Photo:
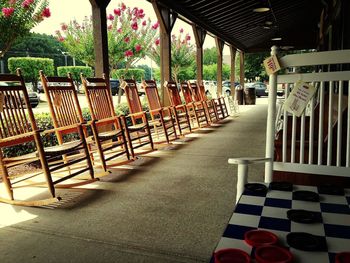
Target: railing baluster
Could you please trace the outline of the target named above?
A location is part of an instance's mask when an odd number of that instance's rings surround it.
[[[350,163],[350,103],[349,94],[347,97],[348,102],[347,105],[347,135],[346,152],[346,167],[349,167]],[[349,91],[350,85],[350,81],[347,82],[348,89]]]
[[[300,157],[299,163],[304,163],[305,147],[305,110],[301,117],[300,134],[300,150],[299,159]]]
[[[324,103],[325,99],[324,95],[325,83],[323,80],[321,83],[319,107],[319,118],[318,143],[318,159],[317,163],[318,165],[322,165],[323,160],[322,156],[323,148],[323,131],[324,113]]]
[[[332,148],[333,130],[333,98],[334,86],[334,82],[332,81],[330,81],[329,88],[329,99],[328,118],[328,122],[327,149],[327,165],[330,166],[332,161]]]
[[[286,110],[283,110],[283,134],[282,151],[282,162],[287,162],[287,138],[288,120],[288,114]],[[290,92],[289,91],[290,89],[288,88],[293,88],[293,84],[288,84],[287,87],[285,95],[286,99],[288,98]]]
[[[292,130],[291,147],[291,163],[295,163],[295,159],[296,151],[295,153],[296,143],[296,128],[297,118],[295,114],[293,114],[292,121]]]
[[[342,140],[342,125],[343,119],[342,121],[343,109],[343,81],[339,81],[338,84],[339,84],[338,101],[338,116],[337,139],[337,145],[336,164],[337,166],[341,166],[341,158]]]
[[[313,164],[314,148],[314,141],[315,119],[315,98],[314,95],[310,101],[310,106],[311,110],[310,114],[309,133],[309,149],[308,162],[309,164]]]

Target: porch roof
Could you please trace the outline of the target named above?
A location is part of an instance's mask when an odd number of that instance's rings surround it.
[[[272,45],[276,44],[271,39],[274,35],[279,34],[282,38],[278,45],[284,47],[291,46],[295,49],[317,48],[317,35],[319,32],[318,24],[320,17],[322,6],[322,1],[314,0],[268,0],[264,1],[252,0],[179,0],[175,1],[171,0],[158,0],[158,2],[176,12],[183,19],[196,24],[225,41],[226,43],[246,52],[253,52],[265,50],[269,50]],[[265,2],[271,7],[270,11],[262,13],[258,13],[251,11],[261,2]],[[270,29],[264,29],[264,23],[267,19],[274,23]]]

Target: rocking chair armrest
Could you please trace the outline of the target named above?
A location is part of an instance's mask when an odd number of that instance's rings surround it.
[[[183,109],[187,106],[183,104],[179,105],[177,105],[173,108],[178,109]]]
[[[248,184],[248,165],[251,164],[259,163],[264,162],[271,162],[273,158],[267,158],[263,157],[261,158],[249,157],[245,157],[243,158],[229,158],[228,161],[229,164],[236,164],[238,165],[237,174],[237,186],[236,199],[236,203],[237,203],[244,190],[244,187],[247,182]]]
[[[175,107],[173,106],[165,106],[161,109],[166,110],[168,111],[173,109]]]
[[[158,109],[149,110],[150,113],[159,113],[163,111],[163,108],[156,108]]]
[[[38,133],[40,132],[38,131],[32,131],[28,132],[18,135],[11,136],[6,138],[0,139],[0,145],[5,144],[9,142],[10,142],[22,139],[23,138],[33,136]]]
[[[81,124],[73,124],[75,125],[70,125],[56,128],[48,129],[50,130],[46,130],[41,134],[45,134],[52,133],[62,131],[76,128],[76,129],[80,128],[78,127],[83,125]]]
[[[142,112],[132,113],[128,114],[128,117],[136,117],[140,116],[141,117],[147,114],[146,113],[145,111],[140,111]]]
[[[111,117],[106,118],[102,119],[93,121],[97,124],[105,123],[106,122],[110,122],[116,120],[114,121],[119,121],[117,120],[121,117],[116,116],[113,116]]]

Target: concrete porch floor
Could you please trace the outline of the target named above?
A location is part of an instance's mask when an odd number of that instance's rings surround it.
[[[240,117],[230,118],[217,127],[202,130],[180,140],[180,144],[171,145],[162,150],[145,156],[130,165],[133,169],[113,169],[113,174],[103,177],[100,181],[81,188],[61,191],[65,200],[57,207],[33,208],[0,204],[0,262],[41,262],[190,262],[208,262],[215,247],[221,236],[232,213],[234,205],[237,167],[226,163],[229,157],[264,156],[265,144],[265,132],[267,104],[259,104],[254,106],[241,106]],[[263,164],[250,167],[250,180],[259,181],[263,180]]]

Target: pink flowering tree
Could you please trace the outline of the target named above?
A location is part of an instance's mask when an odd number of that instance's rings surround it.
[[[195,60],[195,46],[191,42],[191,38],[189,34],[184,34],[183,28],[182,30],[181,28],[178,35],[172,35],[171,44],[171,64],[172,76],[175,81],[178,82],[180,76],[185,74],[180,74],[185,72],[189,67],[193,67]],[[155,40],[155,47],[152,47],[149,57],[154,61],[155,61],[158,66],[160,66],[160,42],[159,38]]]
[[[0,0],[0,58],[2,58],[5,54],[11,47],[15,40],[28,34],[29,34],[30,30],[46,18],[50,17],[51,13],[48,7],[48,0]]]
[[[116,69],[122,67],[127,69],[139,60],[148,54],[157,37],[159,24],[157,23],[152,24],[150,19],[145,17],[144,9],[126,7],[124,3],[120,3],[118,7],[114,9],[112,13],[107,14],[109,65],[111,69]],[[86,18],[82,24],[75,21],[61,25],[61,30],[56,31],[57,39],[61,41],[71,55],[89,65],[94,66],[95,59],[94,56],[94,45],[92,21],[91,18]]]

